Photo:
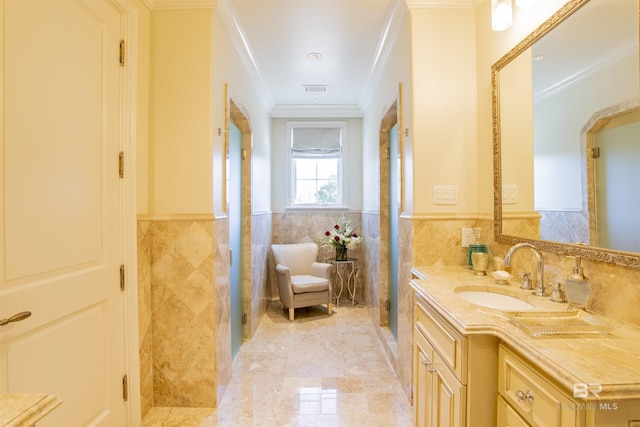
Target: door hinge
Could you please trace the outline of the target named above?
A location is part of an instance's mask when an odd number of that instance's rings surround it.
[[[118,169],[119,167],[119,176],[122,180],[124,177],[124,168],[125,156],[123,151],[120,151],[119,154],[119,161],[118,159],[119,164]]]
[[[598,147],[594,147],[596,148],[592,148],[591,151],[592,158],[594,158],[595,159],[600,157],[600,148]]]
[[[391,302],[392,301],[388,300],[386,302],[386,311],[389,312],[391,311]]]
[[[120,66],[125,66],[125,41],[123,40],[121,40],[119,46],[119,60]]]
[[[242,322],[241,322],[244,326],[247,323],[248,319],[247,313],[245,311],[242,315]]]
[[[126,374],[123,376],[122,383],[123,399],[125,402],[128,401],[128,377]]]
[[[126,266],[122,265],[120,267],[120,287],[121,291],[124,291],[125,289],[125,267]]]

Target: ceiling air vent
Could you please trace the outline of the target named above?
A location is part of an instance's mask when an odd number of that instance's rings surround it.
[[[326,93],[327,91],[328,85],[303,85],[304,88],[306,93]]]

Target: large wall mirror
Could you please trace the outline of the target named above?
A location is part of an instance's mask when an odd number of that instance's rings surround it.
[[[495,240],[508,245],[527,240],[543,250],[565,254],[577,254],[589,259],[640,268],[640,80],[638,46],[639,0],[572,0],[492,66],[494,166]]]

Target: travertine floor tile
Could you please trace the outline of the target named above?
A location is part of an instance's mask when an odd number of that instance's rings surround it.
[[[217,426],[242,427],[246,426],[269,427],[361,426],[408,427],[414,425],[412,408],[382,350],[366,309],[361,307],[340,306],[330,318],[321,307],[296,310],[296,320],[290,323],[279,302],[272,302],[252,340],[243,345],[233,363],[233,376],[218,408],[153,408],[143,421],[143,427],[210,427]]]

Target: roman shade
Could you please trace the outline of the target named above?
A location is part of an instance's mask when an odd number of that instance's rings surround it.
[[[342,150],[341,143],[341,127],[293,127],[292,132],[291,150],[293,158],[309,157],[324,158],[339,158]]]

